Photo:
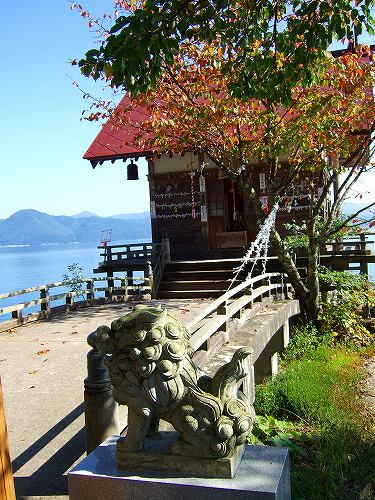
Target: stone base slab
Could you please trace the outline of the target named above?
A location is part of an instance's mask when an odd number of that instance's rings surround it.
[[[245,453],[234,479],[188,477],[180,473],[158,472],[126,470],[118,470],[116,463],[116,443],[119,436],[111,436],[68,473],[69,485],[69,500],[102,500],[108,498],[112,500],[142,500],[148,498],[156,498],[160,500],[170,500],[175,497],[181,500],[241,500],[290,500],[290,481],[288,452],[287,448],[280,448],[246,445]]]
[[[132,469],[136,473],[134,469],[152,471],[165,471],[171,473],[178,473],[187,476],[200,477],[233,478],[239,466],[245,451],[245,445],[237,447],[232,454],[227,457],[218,459],[194,457],[189,457],[171,454],[171,451],[179,436],[176,431],[160,431],[146,439],[143,450],[138,452],[129,452],[121,450],[121,446],[117,446],[117,452],[116,454],[118,469]],[[126,441],[126,438],[119,438]]]

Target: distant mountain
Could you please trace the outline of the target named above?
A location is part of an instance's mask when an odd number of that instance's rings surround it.
[[[94,217],[99,217],[99,216],[91,212],[87,211],[83,211],[79,213],[71,216],[73,218],[77,218]]]
[[[86,217],[54,216],[30,209],[16,212],[8,218],[0,221],[0,245],[18,245],[27,244],[31,245],[57,243],[82,242],[100,242],[101,236],[101,231],[112,229],[112,239],[128,241],[134,239],[150,240],[151,236],[150,219],[141,217],[124,220],[108,217],[101,217],[93,215]]]

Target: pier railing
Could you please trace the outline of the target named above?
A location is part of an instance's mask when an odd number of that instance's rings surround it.
[[[141,260],[148,261],[152,261],[156,260],[161,244],[149,243],[133,243],[135,244],[117,245],[104,245],[97,247],[101,250],[104,250],[99,254],[104,259],[98,263],[100,268],[110,263],[118,261],[127,260],[128,262]]]
[[[129,295],[140,293],[151,293],[150,279],[137,277],[119,277],[113,276],[109,281],[107,277],[84,278],[77,280],[51,283],[32,287],[21,290],[0,294],[0,306],[7,300],[18,296],[20,300],[13,304],[0,307],[0,332],[33,321],[50,316],[54,312],[92,305],[96,303],[122,301],[127,299]],[[71,287],[74,291],[65,291],[58,293],[50,293],[55,289],[60,287],[67,288]],[[99,286],[102,281],[107,281],[107,286]],[[26,297],[32,294],[33,298]],[[30,307],[34,310],[27,311]]]

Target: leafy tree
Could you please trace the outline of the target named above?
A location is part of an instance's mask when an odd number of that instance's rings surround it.
[[[246,37],[230,44],[229,39],[246,32],[242,24],[229,22],[225,16],[220,14],[228,31],[214,38],[217,20],[212,13],[212,22],[198,24],[206,28],[193,33],[187,30],[194,25],[193,19],[180,34],[172,36],[171,53],[163,48],[150,84],[146,84],[141,74],[134,76],[128,42],[132,38],[127,31],[140,15],[146,24],[154,17],[147,10],[154,3],[146,2],[143,7],[115,24],[111,32],[125,37],[114,53],[116,36],[110,35],[99,51],[89,53],[79,64],[84,74],[96,78],[104,74],[112,86],[128,88],[134,94],[125,108],[107,109],[116,127],[128,126],[134,131],[133,145],[149,151],[179,153],[193,150],[212,162],[240,186],[253,202],[261,222],[265,216],[254,187],[254,160],[260,162],[268,180],[269,204],[282,203],[287,209],[288,201],[287,192],[296,182],[305,182],[309,197],[308,214],[303,230],[308,251],[308,271],[306,280],[302,279],[286,245],[275,227],[271,233],[272,245],[300,300],[306,316],[314,320],[318,317],[319,301],[318,259],[320,246],[349,225],[361,211],[348,217],[340,217],[342,203],[352,186],[367,169],[368,157],[371,153],[374,110],[372,91],[374,76],[373,59],[368,47],[359,47],[337,59],[314,48],[314,59],[302,62],[292,61],[290,54],[298,53],[303,45],[305,53],[310,45],[310,32],[301,31],[301,37],[289,38],[296,14],[289,13],[315,4],[321,9],[339,7],[348,12],[351,2],[312,2],[282,3],[289,15],[279,24],[279,17],[260,15],[258,9],[270,4],[263,2],[246,6],[239,1],[237,11],[231,3],[226,12],[249,12],[250,20],[258,16],[264,31],[257,31],[254,23],[247,29],[253,33],[249,47]],[[141,36],[137,46],[147,70],[140,70],[144,77],[154,68],[154,53],[142,53],[145,49]],[[320,22],[317,11],[313,10],[317,25],[326,32],[325,39],[328,44],[336,32],[332,23]],[[247,68],[260,59],[269,62],[269,72],[256,71],[256,77]],[[134,121],[132,108],[143,108],[145,118]],[[88,119],[104,117],[106,113],[95,111],[88,114]],[[336,192],[335,201],[330,205],[327,200],[334,187]],[[369,12],[356,25],[370,23]],[[305,13],[299,21],[304,27],[309,16]],[[155,34],[165,29],[155,21]],[[356,2],[364,14],[368,4]],[[275,30],[270,29],[270,19],[274,19]],[[186,6],[199,5],[187,1]],[[349,36],[349,20],[345,33]]]
[[[63,284],[68,287],[71,292],[74,292],[83,297],[84,293],[83,292],[83,285],[82,281],[83,277],[83,268],[77,263],[73,263],[67,266],[67,270],[68,272],[64,274],[62,278],[63,280]]]
[[[276,102],[290,101],[292,88],[299,83],[305,85],[316,79],[316,68],[325,58],[325,52],[334,39],[355,43],[358,35],[366,31],[373,35],[374,21],[371,16],[372,0],[289,0],[285,1],[277,0],[212,0],[208,2],[201,0],[115,0],[118,17],[107,30],[100,20],[93,20],[80,4],[74,4],[88,20],[91,26],[95,23],[104,36],[101,46],[86,53],[86,57],[78,62],[85,76],[91,75],[96,79],[102,76],[111,77],[113,84],[135,94],[154,88],[162,76],[165,66],[173,66],[182,44],[188,41],[199,47],[201,43],[220,43],[222,71],[227,77],[232,95],[269,99]]]

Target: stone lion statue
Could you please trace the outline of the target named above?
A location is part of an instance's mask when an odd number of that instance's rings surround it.
[[[212,379],[196,366],[192,360],[193,352],[189,342],[189,333],[185,327],[165,310],[160,307],[137,305],[131,313],[112,322],[111,327],[101,326],[97,329],[97,348],[106,355],[115,400],[120,404],[128,405],[128,429],[126,439],[117,443],[121,450],[132,452],[141,450],[148,434],[157,427],[159,418],[169,422],[180,435],[171,452],[175,454],[199,457],[226,457],[239,445],[243,444],[252,427],[254,411],[244,394],[237,389],[237,382],[247,374],[247,358],[252,351],[245,349],[240,349],[236,351],[231,362],[221,367]]]

